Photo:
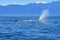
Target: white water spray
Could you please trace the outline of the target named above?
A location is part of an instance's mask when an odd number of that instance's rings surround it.
[[[45,20],[49,13],[49,10],[46,9],[42,11],[42,13],[39,18],[39,21],[45,21]]]
[[[46,9],[42,11],[42,13],[37,21],[44,22],[46,21],[46,17],[48,16],[49,12],[49,11],[50,10]],[[32,22],[32,21],[36,22],[36,20],[16,20],[19,22]]]

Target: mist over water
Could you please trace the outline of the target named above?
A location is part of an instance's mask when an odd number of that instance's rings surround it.
[[[40,17],[39,16],[39,21],[45,21],[47,16],[48,16],[49,12],[49,11],[50,10],[46,9],[42,11]]]

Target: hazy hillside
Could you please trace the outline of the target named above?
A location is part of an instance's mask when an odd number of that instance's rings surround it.
[[[0,6],[0,15],[21,15],[19,16],[23,15],[21,16],[31,15],[35,15],[39,16],[44,9],[48,9],[50,12],[49,16],[50,15],[56,15],[54,16],[60,15],[60,1],[56,1],[58,2],[54,2],[46,4],[41,4],[43,3],[39,4],[33,3],[25,5],[12,5],[4,6]]]

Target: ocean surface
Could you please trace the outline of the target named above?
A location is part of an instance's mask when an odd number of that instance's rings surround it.
[[[46,21],[38,21],[39,17],[33,17],[35,16],[29,17],[30,16],[26,17],[22,16],[23,17],[18,17],[4,16],[0,16],[0,40],[60,40],[60,17],[48,17],[45,19],[44,20]],[[31,21],[26,21],[28,20],[33,20]]]

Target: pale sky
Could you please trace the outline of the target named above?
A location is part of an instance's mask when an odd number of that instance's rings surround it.
[[[41,3],[39,2],[45,3],[49,3],[55,1],[60,1],[58,0],[0,0],[0,5],[4,5],[13,4],[22,4],[22,5],[30,3]]]

